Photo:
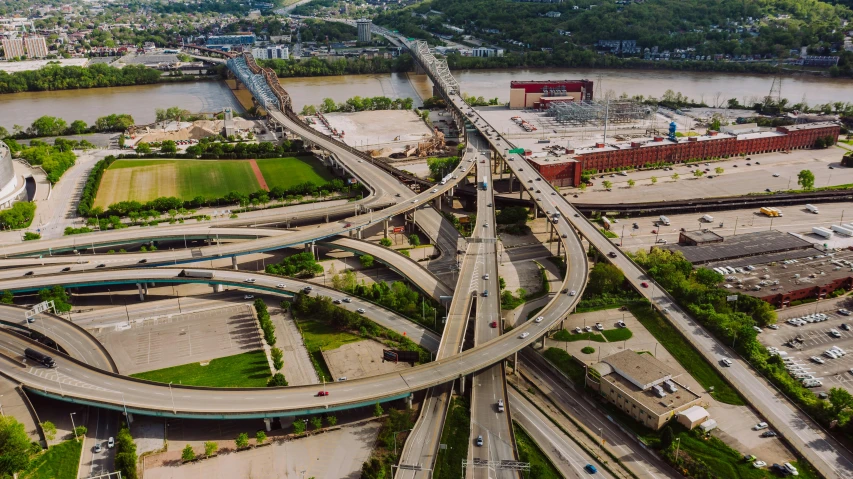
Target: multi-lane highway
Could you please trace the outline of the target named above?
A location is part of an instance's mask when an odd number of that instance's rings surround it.
[[[470,144],[484,153],[477,160],[477,184],[478,188],[477,205],[477,224],[473,235],[479,243],[474,277],[470,286],[479,296],[476,319],[473,325],[475,347],[500,336],[502,329],[497,251],[496,223],[493,204],[494,198],[491,176],[492,164],[487,144],[478,136],[470,135],[477,139]],[[471,416],[469,458],[484,461],[517,460],[510,416],[503,362],[473,374],[471,392]],[[497,470],[493,474],[490,468],[478,468],[466,472],[466,477],[489,479],[493,477],[509,479],[517,478],[519,474],[510,470]],[[482,437],[482,445],[477,444]]]

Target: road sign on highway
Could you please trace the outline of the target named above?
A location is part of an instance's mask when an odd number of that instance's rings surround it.
[[[41,313],[52,309],[55,315],[56,312],[53,300],[49,301],[45,301],[34,305],[32,309],[26,311],[25,314],[26,319],[28,320],[36,315]]]
[[[513,154],[524,154],[525,151],[524,148],[517,148],[513,149],[509,149],[508,153]]]
[[[738,297],[738,295],[729,295],[726,297],[727,301],[728,302],[737,301]]]

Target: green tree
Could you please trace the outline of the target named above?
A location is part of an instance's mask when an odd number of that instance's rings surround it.
[[[41,235],[39,233],[29,232],[25,232],[24,235],[24,241],[26,241],[37,240],[41,238]]]
[[[322,417],[318,416],[313,416],[310,421],[315,430],[318,429],[322,428]]]
[[[374,410],[374,414],[373,412],[374,417],[379,417],[383,415],[384,411],[379,402],[378,401],[375,405]]]
[[[139,154],[150,154],[152,150],[149,144],[145,142],[141,142],[136,145],[136,152]]]
[[[602,186],[604,186],[604,188],[609,190],[612,186],[612,182],[608,181],[610,180],[605,180],[602,182]]]
[[[177,152],[177,146],[174,140],[166,140],[161,143],[160,152],[167,154],[173,154]]]
[[[590,273],[587,291],[593,295],[610,294],[615,293],[622,289],[625,277],[621,270],[617,267],[611,264],[603,262],[597,262]]]
[[[809,170],[802,170],[797,174],[798,180],[798,184],[804,189],[808,190],[813,189],[815,180],[814,174]]]
[[[630,178],[627,182],[628,186],[631,187],[635,186],[636,182],[635,180],[631,179]]]
[[[362,255],[358,258],[363,268],[369,268],[373,267],[374,263],[374,257],[370,255]]]
[[[188,444],[187,444],[183,450],[182,451],[181,457],[183,462],[186,462],[191,461],[195,459],[195,453],[192,446]]]
[[[28,130],[29,133],[38,136],[56,136],[64,134],[67,127],[67,123],[63,119],[45,115],[35,120]]]
[[[719,175],[723,174],[724,170],[725,169],[721,167],[717,167],[715,168],[715,172],[718,176]]]
[[[418,235],[416,234],[411,234],[408,238],[409,242],[411,245],[416,247],[421,245],[420,239]]]
[[[331,427],[336,425],[337,424],[337,420],[336,416],[332,415],[330,415],[326,417],[327,424]]]
[[[1,293],[0,295],[0,303],[5,304],[13,304],[14,302],[14,296],[10,291],[6,290]]]
[[[673,173],[671,176],[671,178],[675,181],[677,181],[680,177],[681,176],[677,173]]]
[[[137,479],[137,461],[136,446],[130,433],[127,427],[122,427],[119,431],[116,437],[116,447],[115,466],[116,470],[121,472],[122,478]]]
[[[651,178],[650,176],[650,180],[652,184],[656,184],[658,180],[656,176],[652,176]]]
[[[79,120],[74,120],[68,127],[66,134],[75,134],[77,135],[85,133],[88,129],[88,126],[85,121]]]
[[[700,169],[697,169],[693,171],[693,176],[698,178],[704,175],[705,173],[704,171]]]
[[[235,444],[237,448],[238,449],[242,449],[248,447],[249,443],[248,435],[245,433],[240,433],[236,438],[235,440]]]
[[[303,434],[306,430],[306,424],[303,419],[297,418],[295,418],[293,424],[293,428],[294,434]]]
[[[86,435],[88,431],[87,427],[82,425],[80,426],[76,426],[74,430],[74,431],[78,437]]]
[[[378,242],[383,246],[388,247],[392,246],[392,242],[390,238],[383,238]]]
[[[31,451],[30,440],[26,432],[24,425],[10,415],[0,416],[0,477],[10,477],[14,474],[26,469],[30,461]]]
[[[271,348],[271,355],[274,367],[277,370],[281,370],[283,366],[283,353],[281,349],[277,348]]]
[[[54,306],[57,312],[66,312],[71,310],[72,306],[66,291],[62,286],[57,285],[49,289],[41,289],[38,294],[41,301],[54,301]]]
[[[506,288],[506,282],[504,278],[503,277],[499,277],[499,286],[500,290],[502,290]]]
[[[285,377],[281,372],[277,372],[268,380],[267,385],[269,387],[284,387],[288,386],[288,382],[287,382]]]
[[[853,407],[853,395],[844,388],[831,388],[829,392],[829,402],[833,410],[833,414],[836,418],[846,410]]]
[[[587,184],[583,182],[579,184],[578,187],[581,192],[585,192],[585,191],[587,188]]]
[[[9,136],[9,131],[5,128],[1,126],[0,127],[0,140]]]
[[[50,441],[54,440],[56,435],[57,431],[55,424],[49,421],[41,422],[41,425],[47,440]]]
[[[208,441],[203,444],[205,445],[204,446],[205,456],[209,457],[216,453],[218,449],[218,444],[212,441]]]
[[[259,430],[256,434],[256,444],[258,445],[262,444],[266,441],[267,437],[267,436],[263,430]]]

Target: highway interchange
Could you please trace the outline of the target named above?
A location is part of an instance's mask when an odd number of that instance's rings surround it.
[[[636,265],[620,251],[531,168],[520,171],[525,162],[505,154],[511,146],[453,91],[446,93],[454,108],[471,119],[489,143],[488,149],[505,155],[506,163],[543,211],[561,212],[561,220],[554,226],[565,247],[569,268],[561,289],[576,291],[577,295],[557,294],[542,311],[543,322],[529,321],[505,336],[481,328],[482,318],[475,325],[475,347],[460,353],[473,292],[487,287],[495,293],[488,298],[477,296],[478,313],[494,313],[499,289],[477,275],[489,270],[492,284],[497,279],[494,243],[483,241],[495,235],[476,237],[465,246],[465,258],[483,258],[483,262],[463,260],[456,291],[455,300],[439,345],[435,335],[377,306],[362,303],[366,316],[395,330],[413,328],[410,337],[428,349],[439,349],[436,361],[401,372],[328,385],[329,397],[316,397],[316,386],[232,390],[161,385],[118,376],[103,363],[58,355],[56,368],[51,370],[20,363],[23,348],[34,345],[15,335],[0,334],[2,373],[39,394],[143,414],[209,417],[267,417],[327,411],[403,397],[420,390],[447,391],[447,383],[475,372],[475,391],[485,399],[472,405],[472,421],[485,432],[484,438],[509,424],[501,415],[487,413],[497,396],[506,397],[502,380],[493,380],[492,366],[534,342],[574,308],[584,289],[588,269],[585,252],[578,233],[604,253],[616,252],[613,262],[625,273],[627,279],[658,308],[669,307],[668,319],[688,337],[711,364],[732,353],[696,323]],[[453,252],[460,246],[458,234],[433,208],[419,208],[454,187],[455,181],[417,195],[383,171],[341,145],[279,112],[271,111],[272,118],[330,154],[354,176],[372,188],[371,201],[397,203],[388,208],[320,226],[233,243],[209,245],[194,251],[187,249],[145,255],[154,259],[150,265],[202,261],[311,243],[359,229],[409,211],[418,223],[425,221],[443,255],[444,267],[455,261]],[[742,394],[807,458],[826,476],[853,477],[853,467],[848,452],[780,395],[746,364],[736,360],[733,367],[721,370]],[[120,262],[98,269],[100,263],[88,262],[89,271],[58,272],[58,266],[2,270],[0,290],[29,291],[53,285],[97,285],[191,281],[178,276],[179,268],[116,269]],[[270,275],[215,269],[215,283],[289,297],[300,284],[288,279],[286,288],[276,287],[284,280]],[[25,244],[4,247],[3,257],[32,254],[32,246]],[[396,268],[406,277],[418,275],[419,264],[401,262]],[[503,442],[503,431],[499,440],[484,447],[486,457],[503,457],[508,453],[490,445]],[[57,248],[77,247],[77,238],[56,239]],[[468,157],[457,177],[463,178],[476,163]],[[50,331],[64,339],[80,333],[57,328]],[[312,293],[341,298],[341,293],[316,288]],[[424,410],[441,410],[444,405],[427,403]],[[41,259],[32,258],[30,265],[41,265]],[[642,282],[651,283],[653,288],[641,287]],[[283,221],[287,218],[267,218],[271,221]],[[486,150],[485,145],[477,145],[477,151]],[[431,280],[426,277],[419,283],[426,284]],[[74,268],[87,269],[75,262]],[[491,197],[491,188],[483,191]]]

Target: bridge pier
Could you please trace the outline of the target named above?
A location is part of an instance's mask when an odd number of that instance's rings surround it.
[[[212,284],[211,287],[212,285],[213,292],[218,293],[224,291],[224,288],[222,284]]]
[[[440,212],[441,208],[441,196],[443,195],[438,195],[435,200],[437,205],[436,207]]]
[[[413,396],[411,393],[410,395],[406,397],[405,402],[407,411],[412,409],[413,397]]]
[[[141,283],[137,283],[139,297],[140,301],[144,301],[145,297],[144,295],[144,291]]]
[[[357,238],[359,239],[363,239],[362,234],[362,228],[359,228],[357,231]],[[313,244],[312,246],[312,254],[313,252]]]
[[[557,251],[556,256],[560,256],[561,252],[561,249],[562,241],[558,241],[557,244]]]
[[[265,429],[267,432],[271,431],[271,419],[269,418],[264,418]]]
[[[385,219],[383,222],[383,230],[384,238],[388,238],[389,226],[389,219]]]
[[[463,395],[465,394],[465,376],[460,376],[459,380],[460,384],[460,394]]]
[[[232,268],[235,270],[239,270],[236,256],[232,256],[231,258],[232,262]]]

